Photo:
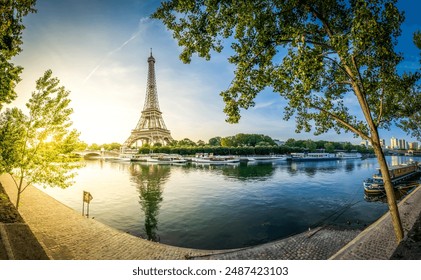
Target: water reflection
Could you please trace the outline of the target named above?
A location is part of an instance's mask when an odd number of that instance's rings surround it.
[[[345,164],[345,171],[348,173],[352,172],[355,168],[355,162],[353,161],[346,161]]]
[[[161,237],[157,234],[158,224],[158,216],[161,202],[163,201],[163,187],[170,176],[170,167],[162,165],[150,165],[132,164],[129,168],[131,177],[130,180],[136,184],[139,195],[139,203],[145,216],[144,221],[144,229],[148,240],[159,241]]]
[[[222,169],[223,175],[243,181],[252,180],[269,180],[273,175],[275,171],[274,165],[270,161],[269,163],[241,164],[235,168],[226,168]]]
[[[333,173],[338,170],[340,166],[337,161],[323,161],[319,162],[315,161],[310,161],[306,162],[291,162],[291,163],[287,169],[287,172],[291,175],[295,175],[304,174],[311,178],[316,177],[314,176],[318,173]]]

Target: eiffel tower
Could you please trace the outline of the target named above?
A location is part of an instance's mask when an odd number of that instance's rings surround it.
[[[141,116],[136,126],[132,131],[128,139],[124,142],[123,147],[128,148],[135,144],[137,145],[138,141],[141,141],[142,145],[146,143],[152,145],[159,143],[163,145],[169,144],[173,139],[171,136],[170,132],[166,127],[159,107],[156,83],[155,74],[155,59],[152,55],[152,48],[148,61],[148,75],[146,95],[143,111],[141,112]]]

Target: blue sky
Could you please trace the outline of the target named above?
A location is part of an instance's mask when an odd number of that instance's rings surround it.
[[[208,139],[215,136],[227,136],[239,133],[259,133],[283,140],[290,138],[301,139],[315,139],[360,142],[350,134],[332,132],[316,137],[312,134],[303,133],[295,134],[295,121],[286,122],[282,120],[284,103],[279,95],[268,90],[261,93],[256,100],[256,106],[243,112],[239,124],[229,124],[225,122],[224,105],[219,93],[227,89],[233,77],[233,67],[226,61],[230,51],[228,47],[220,54],[214,54],[209,62],[194,56],[190,64],[183,64],[178,58],[181,51],[171,34],[161,22],[147,18],[159,5],[159,1],[125,0],[55,0],[46,1],[38,0],[37,7],[38,13],[27,16],[24,20],[26,28],[23,35],[23,52],[14,59],[15,63],[24,67],[23,80],[17,87],[19,98],[11,105],[23,108],[34,88],[35,81],[48,69],[52,69],[53,73],[71,93],[74,127],[81,132],[81,139],[89,143],[97,143],[124,142],[138,122],[145,98],[147,74],[147,60],[151,47],[156,61],[156,73],[159,102],[167,128],[171,130],[173,138],[179,140],[187,137],[195,141]],[[421,1],[406,1],[400,0],[398,6],[406,12],[406,20],[402,26],[402,34],[398,49],[404,53],[405,59],[401,69],[409,71],[419,68],[419,52],[412,43],[412,35],[415,30],[421,30],[421,20],[418,13],[421,9]],[[390,131],[382,131],[380,136],[388,141],[392,137],[410,139],[401,131],[394,129]]]

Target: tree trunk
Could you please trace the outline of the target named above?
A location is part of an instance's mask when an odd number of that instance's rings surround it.
[[[21,177],[19,182],[19,186],[17,188],[17,195],[16,206],[16,210],[18,210],[20,201],[20,198],[22,191],[23,177]]]
[[[398,244],[403,238],[403,230],[398,208],[397,205],[393,186],[391,180],[389,170],[380,143],[378,134],[377,133],[373,135],[374,138],[372,142],[372,145],[376,154],[383,180],[387,198],[387,201],[389,209],[396,238]]]

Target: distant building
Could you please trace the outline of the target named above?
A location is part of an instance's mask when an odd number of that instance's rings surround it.
[[[418,148],[418,142],[410,142],[409,145],[409,149],[413,150],[417,150]]]
[[[399,149],[407,149],[406,145],[406,141],[403,139],[399,139],[398,142],[399,145]]]
[[[399,142],[398,142],[399,140],[394,137],[391,138],[391,143],[390,148],[393,149],[399,149]]]
[[[380,139],[380,144],[382,148],[386,148],[386,144],[385,139]]]

